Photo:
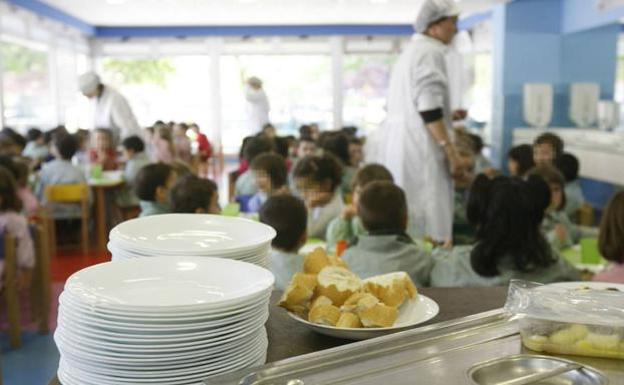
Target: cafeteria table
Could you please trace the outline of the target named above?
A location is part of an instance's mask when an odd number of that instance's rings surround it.
[[[270,309],[270,315],[267,325],[269,344],[267,358],[267,363],[281,360],[347,344],[355,341],[339,339],[318,334],[312,331],[302,324],[290,318],[285,310],[275,305],[282,294],[276,290],[272,295]],[[433,319],[418,326],[423,326],[467,316],[499,308],[504,305],[507,294],[507,287],[492,287],[488,288],[424,288],[418,289],[421,293],[431,298],[438,303],[440,310],[439,314]],[[48,385],[61,385],[56,376]]]

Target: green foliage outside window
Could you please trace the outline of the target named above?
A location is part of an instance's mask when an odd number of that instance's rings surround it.
[[[19,75],[29,72],[47,71],[47,54],[44,52],[30,49],[19,45],[2,42],[0,45],[0,60],[2,63],[2,67],[5,72],[10,72]]]
[[[164,87],[166,86],[168,76],[175,72],[175,68],[169,59],[149,60],[132,60],[106,59],[103,64],[104,70],[110,73],[120,74],[123,78],[124,84],[152,84]]]

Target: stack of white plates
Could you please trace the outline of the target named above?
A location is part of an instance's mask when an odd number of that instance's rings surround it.
[[[268,342],[264,325],[268,317],[268,304],[274,280],[273,275],[267,270],[249,263],[218,258],[160,257],[104,263],[81,270],[70,277],[60,298],[57,329],[54,337],[61,356],[58,373],[59,379],[65,385],[195,384],[210,376],[260,365],[265,362]]]
[[[108,247],[114,261],[146,257],[163,256],[205,256],[232,259],[243,261],[266,267],[271,240],[275,237],[276,233],[274,229],[264,224],[247,219],[214,215],[192,214],[164,214],[134,219],[122,223],[111,230]]]

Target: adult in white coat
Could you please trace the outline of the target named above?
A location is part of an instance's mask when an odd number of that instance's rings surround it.
[[[397,182],[406,192],[409,209],[410,232],[422,236],[427,236],[437,241],[446,241],[452,239],[453,197],[453,177],[462,175],[463,171],[451,137],[453,113],[450,107],[450,97],[445,60],[446,50],[457,32],[458,9],[453,0],[424,0],[414,25],[416,33],[394,66],[390,81],[387,108],[387,119],[378,136],[376,154],[378,161],[388,167]]]
[[[116,142],[133,135],[141,135],[141,130],[126,98],[116,90],[102,83],[100,78],[95,72],[89,72],[80,76],[79,81],[80,90],[84,96],[95,100],[95,104],[94,128],[107,128],[111,130]]]
[[[262,86],[262,81],[256,77],[252,77],[247,80],[245,94],[248,105],[247,111],[248,115],[248,125],[249,135],[253,135],[259,133],[265,125],[269,123],[269,115],[270,107],[268,98]]]

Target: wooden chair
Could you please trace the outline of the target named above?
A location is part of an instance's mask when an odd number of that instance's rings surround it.
[[[48,236],[49,232],[44,225],[39,224],[35,224],[31,226],[31,234],[32,232],[36,259],[31,289],[31,297],[32,311],[31,316],[33,321],[37,323],[39,332],[46,335],[49,331],[49,317],[52,299],[51,295],[50,250]]]
[[[581,207],[578,212],[578,223],[583,226],[591,227],[595,225],[595,211],[593,207],[588,203],[584,203]]]
[[[11,348],[17,349],[21,346],[20,308],[19,303],[19,298],[16,249],[15,240],[13,237],[6,234],[0,234],[2,239],[4,254],[4,266],[2,287],[2,291],[5,301],[7,317],[9,328],[9,341]]]
[[[89,223],[89,187],[85,184],[70,184],[66,185],[53,185],[47,186],[44,192],[45,201],[47,202],[49,215],[50,251],[53,255],[56,254],[56,226],[55,221],[58,219],[71,219],[69,218],[54,218],[51,206],[56,203],[70,204],[68,203],[80,204],[81,234],[81,245],[83,254],[87,254],[89,247],[88,227]]]

